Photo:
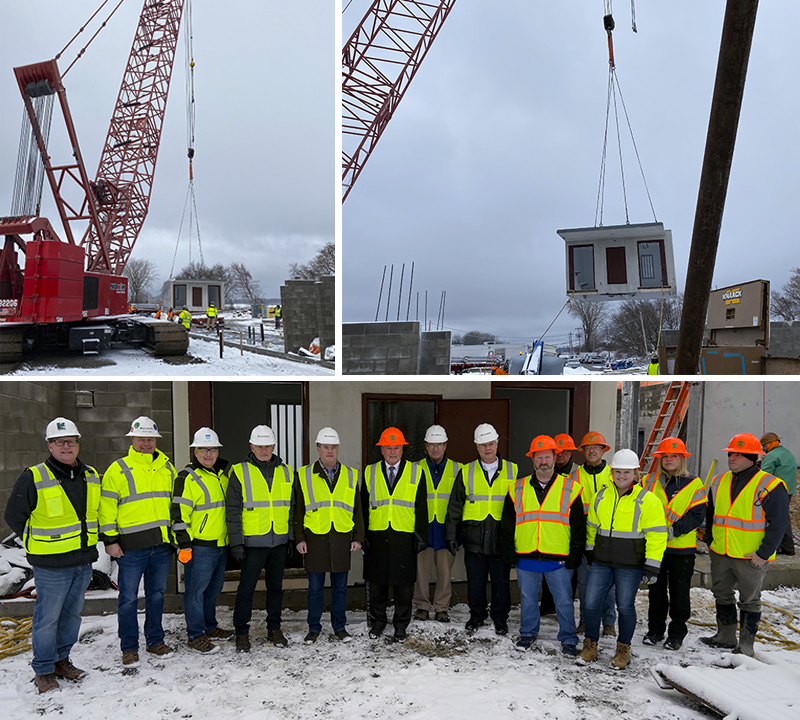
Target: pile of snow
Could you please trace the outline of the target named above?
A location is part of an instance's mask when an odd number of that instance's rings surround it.
[[[166,641],[177,649],[169,659],[151,656],[142,650],[140,667],[122,670],[115,616],[85,618],[80,643],[73,649],[72,660],[90,673],[80,684],[62,683],[62,690],[40,697],[31,682],[30,653],[7,658],[0,663],[0,700],[10,718],[22,720],[56,712],[62,720],[83,720],[90,717],[127,717],[143,720],[170,718],[265,720],[371,719],[447,720],[547,718],[551,720],[708,720],[708,710],[676,691],[660,689],[649,674],[659,664],[707,667],[727,653],[712,651],[698,641],[710,628],[691,625],[687,641],[678,653],[641,645],[647,609],[647,593],[638,593],[639,624],[634,639],[631,666],[620,672],[610,666],[616,639],[600,638],[600,660],[584,668],[560,654],[555,618],[544,617],[536,651],[520,652],[513,647],[513,633],[519,628],[519,609],[515,606],[510,617],[511,635],[501,639],[489,625],[470,637],[463,628],[469,612],[463,603],[451,609],[452,624],[412,621],[407,642],[401,646],[368,638],[364,612],[348,612],[348,627],[355,641],[344,645],[333,639],[326,615],[323,634],[315,645],[306,646],[301,641],[307,630],[305,612],[283,611],[283,629],[290,642],[288,649],[265,646],[265,610],[255,610],[251,630],[253,652],[236,655],[233,642],[224,642],[216,653],[203,656],[187,649],[183,616],[165,614]],[[771,668],[790,667],[795,674],[800,666],[800,654],[758,644],[757,649],[774,661],[753,686],[745,673],[730,672],[750,688],[751,697],[763,700],[786,675],[768,675]],[[713,624],[713,599],[709,590],[692,589],[693,621]],[[766,601],[800,614],[800,589],[786,589],[765,594]],[[781,615],[765,607],[765,618],[789,636]],[[221,627],[232,627],[231,608],[218,608]],[[776,720],[763,702],[764,712],[757,720]]]

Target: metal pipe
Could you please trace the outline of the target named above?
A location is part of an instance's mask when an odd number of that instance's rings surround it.
[[[676,375],[696,374],[698,370],[709,300],[732,161],[758,4],[758,0],[728,0],[725,14],[715,83],[692,237],[674,371]]]

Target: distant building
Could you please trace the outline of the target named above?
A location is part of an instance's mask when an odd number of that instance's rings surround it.
[[[191,311],[205,311],[209,304],[213,302],[216,308],[222,308],[224,297],[224,281],[213,279],[173,279],[165,283],[162,301],[164,307],[181,308],[185,306]]]

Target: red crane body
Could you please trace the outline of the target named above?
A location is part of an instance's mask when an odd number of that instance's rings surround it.
[[[0,219],[0,235],[5,236],[0,262],[0,348],[3,362],[20,359],[23,345],[60,344],[74,345],[72,335],[86,335],[86,328],[65,326],[96,318],[111,319],[127,313],[127,279],[122,274],[147,214],[178,37],[184,0],[167,0],[156,3],[145,0],[94,182],[89,180],[56,59],[13,69],[65,235],[63,241],[44,217],[25,215]],[[33,104],[38,97],[56,94],[73,156],[68,161],[54,165],[47,146],[47,131],[41,127]],[[189,341],[174,337],[180,326],[158,327],[153,322],[137,328],[129,321],[119,323],[116,339],[159,343],[159,335],[169,336],[169,354],[183,354]],[[17,251],[25,253],[25,269],[20,268]],[[66,324],[56,330],[45,326],[53,323]],[[26,243],[21,236],[33,236]]]

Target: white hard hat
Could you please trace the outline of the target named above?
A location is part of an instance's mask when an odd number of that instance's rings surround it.
[[[340,439],[336,430],[330,427],[323,427],[318,433],[316,440],[316,444],[323,444],[340,445]]]
[[[498,440],[499,436],[495,428],[491,424],[485,423],[480,425],[475,429],[474,438],[474,442],[477,444],[482,444]]]
[[[250,444],[260,446],[267,446],[276,444],[275,434],[271,428],[265,425],[260,425],[253,428],[249,441]]]
[[[81,436],[75,423],[70,420],[63,417],[57,417],[47,425],[45,433],[45,440],[49,440],[60,437],[76,437],[80,439]]]
[[[201,427],[194,435],[193,441],[190,447],[222,447],[217,434],[213,429],[206,427]]]
[[[439,425],[432,425],[427,430],[423,442],[432,444],[439,443],[444,443],[448,441],[448,438],[445,429]]]
[[[125,436],[130,437],[163,437],[159,434],[157,426],[153,420],[145,416],[140,416],[132,422],[130,432]]]
[[[638,469],[640,465],[639,457],[635,452],[629,449],[623,449],[617,451],[612,458],[609,465],[612,469]]]

